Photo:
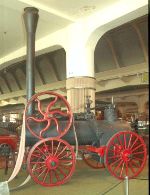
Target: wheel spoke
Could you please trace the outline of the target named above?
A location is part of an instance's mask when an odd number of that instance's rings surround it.
[[[37,101],[38,106],[38,110],[43,117],[45,114],[46,113],[42,112],[41,105],[41,101],[37,98],[34,100]]]
[[[119,137],[119,135],[116,136],[119,142],[122,147],[123,148],[125,147],[123,146],[121,141]]]
[[[117,167],[115,167],[114,171],[117,171],[123,162],[123,160],[121,160],[119,164],[118,163]]]
[[[60,141],[56,149],[54,156],[56,156],[57,153],[61,143]]]
[[[52,150],[52,154],[53,156],[54,149],[53,140],[51,142]]]
[[[68,152],[64,155],[65,156],[59,157],[59,161],[60,160],[67,157],[70,158],[68,157],[72,156],[72,154]],[[57,155],[57,157],[58,157],[58,156]]]
[[[53,169],[55,176],[58,182],[59,180],[60,182],[60,177],[58,173],[57,173],[55,169],[54,170]]]
[[[139,152],[135,152],[131,153],[134,155],[139,154],[144,154],[145,152],[146,151],[143,151]]]
[[[46,170],[48,168],[45,168],[37,177],[39,178]]]
[[[45,167],[45,163],[44,165],[37,168],[33,168],[33,172],[36,172],[34,171],[40,170]]]
[[[124,141],[124,149],[126,149],[126,138],[125,133],[123,133]]]
[[[47,121],[47,124],[45,128],[40,131],[40,138],[43,138],[42,135],[45,131],[47,131],[51,124],[51,120],[49,118],[48,120],[44,120]]]
[[[109,165],[111,165],[112,166],[116,164],[117,162],[121,161],[121,158],[118,159]]]
[[[27,117],[26,122],[27,120],[27,126],[28,124],[28,120],[32,120],[38,123],[43,122],[45,122],[47,120],[43,118],[44,119],[40,119],[33,117]]]
[[[48,104],[46,111],[46,113],[49,113],[52,106],[57,102],[58,98],[58,96],[56,96],[53,101]]]
[[[133,134],[131,134],[129,140],[127,148],[130,148],[130,146]]]
[[[46,170],[44,177],[43,175],[43,178],[42,182],[44,183],[48,175],[49,171],[47,168],[47,172]]]
[[[138,141],[138,137],[137,137],[130,148],[131,150],[137,141]]]
[[[61,110],[55,109],[51,111],[50,110],[50,114],[55,115],[53,114],[58,114],[64,116],[68,116],[68,113],[62,112]]]
[[[66,150],[67,146],[65,146],[61,152],[57,155],[57,158]]]
[[[130,161],[129,167],[134,174],[135,174],[135,171],[132,165],[131,166],[131,162]]]
[[[51,156],[53,155],[49,152],[49,151],[48,147],[45,142],[43,142],[46,149],[46,152],[48,152],[48,155]]]
[[[139,158],[135,157],[133,158],[139,161],[142,161],[143,163],[143,158]]]
[[[67,176],[64,172],[60,167],[57,168],[61,174],[65,177]]]
[[[138,168],[140,167],[139,165],[139,161],[137,165],[137,161],[135,162],[133,158],[132,161],[130,163]]]
[[[142,146],[144,145],[142,144],[139,145],[132,150],[132,152],[136,150]]]
[[[38,146],[37,148],[46,158],[47,156]]]
[[[56,129],[59,135],[61,135],[61,130],[59,128],[58,120],[57,119],[53,117],[54,118],[50,119],[54,121],[56,125]]]
[[[120,177],[122,177],[123,172],[125,163],[124,161],[120,172],[119,178]]]

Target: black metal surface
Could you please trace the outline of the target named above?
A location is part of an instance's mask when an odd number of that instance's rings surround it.
[[[38,9],[37,9],[33,7],[26,7],[24,10],[24,14],[23,16],[26,29],[27,37],[27,49],[26,66],[26,84],[27,96],[27,100],[29,100],[35,93],[35,86],[34,73],[35,55],[35,35],[38,19],[39,15],[38,14]],[[34,110],[34,106],[35,105],[31,104],[29,110],[28,109],[28,114],[32,114]]]
[[[106,106],[104,110],[104,119],[108,121],[112,122],[116,120],[117,120],[117,116],[115,108],[113,104]]]
[[[104,120],[103,121],[92,119],[94,120],[83,120],[75,121],[74,124],[78,140],[79,145],[106,145],[109,139],[116,133],[120,131],[128,130],[132,130],[130,126],[127,122],[123,121],[117,121],[111,122]],[[65,136],[61,138],[65,140],[72,145],[75,145],[75,138],[73,129],[73,125],[71,127]],[[26,146],[33,146],[39,139],[34,137],[27,129],[26,131]],[[58,136],[57,129],[56,131],[56,126],[52,124],[50,128],[47,130],[43,136],[44,138],[49,137],[53,137]],[[33,123],[32,121],[31,126],[34,130],[35,128],[36,133],[39,134],[40,130],[46,126],[46,123]],[[66,121],[60,121],[59,124],[62,128],[66,125]]]

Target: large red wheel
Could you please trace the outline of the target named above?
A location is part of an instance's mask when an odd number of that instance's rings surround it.
[[[66,134],[70,127],[72,123],[72,117],[73,115],[69,104],[65,98],[59,94],[49,91],[45,91],[47,92],[43,92],[33,95],[32,97],[27,104],[25,114],[26,112],[26,125],[28,129],[31,133],[34,136],[40,139],[42,139],[46,137],[45,135],[50,129],[55,127],[56,131],[57,131],[55,135],[52,136],[59,137],[59,138]],[[35,106],[35,111],[32,116],[28,115],[28,111],[31,105],[31,104]],[[44,96],[45,96],[50,99],[48,103],[46,104],[47,103],[42,104],[41,100],[42,100]],[[60,125],[59,120],[63,117],[64,117],[66,122],[64,125]],[[40,128],[38,132],[37,128]],[[63,110],[60,109],[63,108]]]
[[[101,162],[101,158],[100,157],[97,153],[85,151],[83,151],[82,154],[82,158],[87,165],[92,168],[96,169],[100,169],[105,167],[103,162]]]
[[[71,177],[75,169],[75,162],[76,162],[75,158],[75,154],[72,146],[69,145],[66,141],[62,140],[59,138],[47,138],[38,142],[34,145],[29,153],[29,155],[27,161],[27,167],[30,174],[34,181],[39,184],[43,186],[55,186],[63,184],[67,182]]]
[[[137,176],[143,169],[146,162],[147,153],[146,148],[146,146],[142,138],[137,134],[133,132],[129,131],[124,131],[122,132],[116,133],[108,142],[106,149],[105,158],[105,164],[111,174],[119,179],[124,179],[126,175],[129,179]]]

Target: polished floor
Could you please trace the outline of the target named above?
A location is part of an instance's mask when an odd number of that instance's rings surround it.
[[[69,182],[63,185],[58,187],[43,187],[37,184],[36,185],[32,179],[25,185],[25,186],[20,189],[13,191],[10,192],[10,195],[65,195],[118,195],[126,195],[125,188],[125,183],[126,182],[117,180],[117,179],[110,175],[110,173],[105,169],[96,170],[89,167],[81,160],[77,161],[76,169],[74,174]],[[129,195],[148,195],[149,193],[149,187],[148,172],[149,169],[148,162],[140,175],[135,179],[129,180]],[[25,179],[27,175],[27,174],[25,170],[21,170],[17,178],[16,178],[9,184],[10,188],[15,187],[22,183]],[[6,180],[9,175],[11,170],[9,170],[9,174],[6,176],[4,176],[4,170],[0,169],[0,180],[2,181]]]

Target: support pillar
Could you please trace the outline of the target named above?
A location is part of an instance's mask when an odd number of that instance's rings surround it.
[[[67,94],[67,99],[70,104],[73,113],[78,113],[87,111],[86,110],[86,105],[87,99],[88,97],[91,103],[91,108],[95,108],[95,93],[96,85],[94,71],[94,51],[89,45],[88,47],[86,43],[87,41],[85,37],[85,30],[82,25],[77,25],[70,31],[68,39],[69,40],[68,42],[66,54],[67,76],[66,84]],[[78,32],[78,36],[76,36],[76,32]]]
[[[94,108],[95,106],[95,78],[89,77],[88,77],[82,76],[84,77],[80,77],[68,78],[66,82],[67,90],[67,99],[71,106],[73,112],[75,113],[86,112],[86,105],[87,99],[88,97],[91,102],[91,108]]]

